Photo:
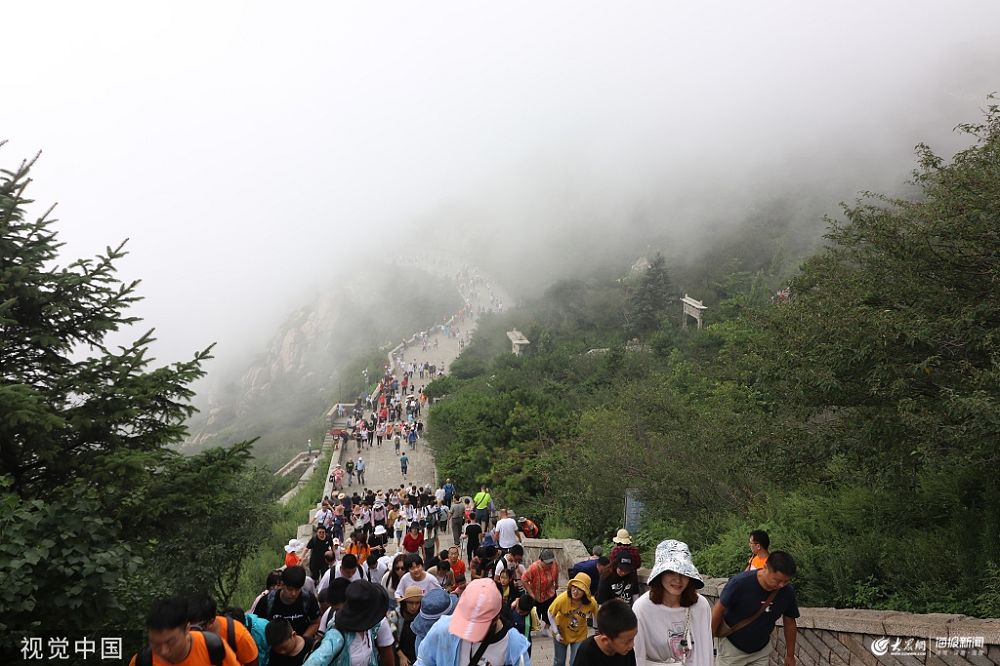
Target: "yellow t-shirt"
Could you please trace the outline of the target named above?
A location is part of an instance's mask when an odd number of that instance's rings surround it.
[[[488,508],[491,500],[490,494],[481,491],[476,494],[473,501],[477,509],[481,510]]]
[[[565,643],[570,644],[584,641],[588,636],[587,617],[595,614],[598,608],[596,601],[593,597],[589,597],[589,604],[582,604],[578,606],[570,599],[568,592],[564,591],[558,595],[551,605],[549,611],[554,620],[561,637]]]

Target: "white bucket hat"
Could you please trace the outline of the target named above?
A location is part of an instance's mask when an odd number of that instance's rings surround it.
[[[302,544],[300,540],[294,538],[289,540],[288,544],[284,548],[285,552],[289,553],[300,550],[302,548]]]
[[[659,543],[656,548],[654,565],[647,579],[650,584],[661,574],[669,571],[681,574],[693,580],[696,588],[700,589],[704,587],[704,582],[692,560],[688,545],[680,541],[669,539]]]
[[[374,533],[376,536],[380,536],[386,534],[386,530],[385,526],[381,525],[377,525],[375,528]]]

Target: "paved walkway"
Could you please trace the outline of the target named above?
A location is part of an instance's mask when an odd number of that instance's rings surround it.
[[[364,459],[366,467],[366,487],[377,491],[397,488],[403,483],[437,487],[438,483],[435,464],[432,453],[425,439],[421,437],[412,450],[405,441],[401,443],[401,449],[406,451],[408,459],[408,472],[405,480],[402,475],[398,456],[392,442],[384,442],[380,448],[374,441],[371,449],[365,444],[359,454],[355,441],[350,440],[342,458],[340,449],[334,451],[327,477],[331,474],[335,465],[349,457],[356,461],[359,455]],[[438,326],[433,327],[433,333],[428,335],[426,350],[420,341],[409,344],[406,349],[387,355],[387,361],[393,364],[392,373],[398,375],[402,374],[402,364],[415,363],[419,366],[426,362],[444,370],[445,375],[461,350],[460,339],[467,344],[475,328],[476,314],[480,307],[486,308],[490,307],[490,289],[479,284],[471,295],[468,291],[459,289],[463,296],[471,306],[472,314],[451,324],[450,330],[457,335],[450,337]],[[416,374],[413,378],[415,388],[414,396],[434,378]],[[420,418],[429,429],[427,406],[422,409]],[[390,544],[389,552],[393,552],[394,544]],[[504,298],[503,302],[505,307],[510,303]],[[445,543],[452,542],[449,536]]]
[[[376,443],[370,448],[365,444],[360,453],[366,464],[366,487],[377,491],[398,488],[401,483],[412,483],[418,486],[438,485],[435,462],[426,439],[418,440],[415,449],[411,450],[405,442],[401,442],[401,450],[405,450],[409,459],[407,477],[403,477],[400,470],[399,459],[392,442],[384,442],[380,448]],[[419,343],[412,345],[393,361],[398,364],[414,362],[420,365],[425,361],[438,367],[444,367],[446,373],[461,351],[458,337],[447,337],[439,328],[428,337],[429,347],[425,352]],[[535,632],[533,639],[532,662],[539,666],[550,666],[554,660],[554,651],[552,639]],[[480,286],[476,297],[470,299],[473,313],[477,312],[480,306],[486,307],[490,305],[489,289]],[[455,325],[462,338],[466,339],[475,329],[475,313]],[[359,454],[355,443],[352,439],[348,444],[344,459],[349,456],[356,461]],[[415,379],[415,395],[431,380],[417,375]],[[452,537],[449,533],[438,536],[442,548],[452,544]],[[341,457],[339,449],[335,451],[328,476]],[[425,406],[420,417],[427,428],[431,427]],[[396,551],[395,545],[391,540],[386,551],[393,555]],[[400,374],[399,366],[394,365],[393,374]],[[510,303],[505,297],[503,301],[505,307]],[[337,425],[347,425],[345,420]],[[460,488],[460,492],[469,490]]]

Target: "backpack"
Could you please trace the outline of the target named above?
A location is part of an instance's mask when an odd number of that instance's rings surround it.
[[[342,632],[331,625],[324,634],[323,639],[313,650],[302,666],[351,666],[350,644],[356,635],[353,631],[346,636]],[[381,625],[381,621],[372,628],[368,630],[372,646],[372,656],[368,666],[377,666],[378,652],[376,641],[378,631]]]
[[[222,666],[226,656],[225,647],[222,640],[218,635],[211,631],[200,631],[204,638],[212,666]],[[135,661],[136,666],[152,666],[153,660],[151,649],[147,644],[137,653]],[[232,624],[233,620],[230,619],[229,624],[230,629],[227,633],[233,633]]]
[[[317,601],[314,595],[310,594],[302,594],[299,599],[304,599],[303,606],[303,610],[307,617],[317,617],[320,613],[320,609]],[[270,618],[274,603],[280,590],[276,589],[270,592],[266,598],[264,614],[261,619],[270,620]]]
[[[267,666],[269,655],[270,657],[270,647],[266,639],[266,628],[269,622],[258,616],[251,613],[245,613],[245,626],[253,638],[258,648],[258,662],[259,666]]]

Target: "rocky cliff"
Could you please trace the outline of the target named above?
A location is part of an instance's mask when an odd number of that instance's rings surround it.
[[[452,281],[408,267],[405,285],[398,283],[395,270],[353,282],[333,285],[310,304],[291,313],[278,328],[262,351],[224,382],[223,387],[200,399],[200,412],[188,423],[190,435],[183,449],[193,452],[212,445],[221,445],[253,437],[261,438],[255,450],[259,457],[267,450],[298,447],[311,435],[302,430],[320,418],[326,406],[342,397],[339,393],[360,390],[360,376],[345,374],[351,364],[358,365],[366,356],[376,360],[379,348],[393,345],[403,335],[436,323],[457,311],[463,303]],[[377,367],[370,368],[373,377]]]

